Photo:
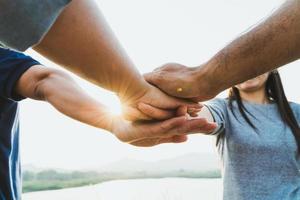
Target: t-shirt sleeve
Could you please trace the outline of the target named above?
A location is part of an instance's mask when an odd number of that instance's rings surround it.
[[[17,82],[25,71],[32,67],[32,66],[40,64],[39,62],[35,60],[30,57],[20,53],[6,49],[0,48],[0,95],[2,98],[9,99],[15,101],[19,101],[25,98],[21,96],[16,94],[15,95],[14,88]]]
[[[300,104],[292,102],[290,102],[290,105],[295,117],[297,121],[299,126],[300,126]]]
[[[37,44],[48,31],[55,21],[63,9],[71,0],[0,0],[0,43],[4,46],[20,51],[24,51],[35,44]]]
[[[225,116],[226,116],[227,107],[226,100],[224,99],[220,99],[216,98],[218,99],[214,99],[205,103],[205,105],[209,110],[212,115],[214,120],[218,125],[218,128],[210,135],[217,135],[221,133],[225,130],[226,120]]]

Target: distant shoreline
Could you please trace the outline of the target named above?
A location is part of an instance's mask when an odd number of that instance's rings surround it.
[[[93,185],[110,181],[119,180],[151,179],[174,178],[206,179],[221,178],[221,174],[220,170],[215,169],[215,170],[198,171],[186,170],[181,169],[174,171],[161,171],[157,172],[141,171],[133,171],[129,172],[124,171],[120,172],[101,172],[91,171],[83,172],[79,171],[65,172],[61,172],[54,170],[46,170],[37,172],[25,171],[23,174],[23,193],[38,191],[42,191],[55,190],[69,188],[80,187],[88,185]]]

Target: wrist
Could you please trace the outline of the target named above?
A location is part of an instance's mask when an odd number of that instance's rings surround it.
[[[108,131],[111,133],[120,140],[122,141],[126,141],[123,139],[129,136],[127,135],[123,135],[123,134],[126,130],[126,122],[122,117],[118,116],[112,116],[111,122],[111,126],[109,127]]]
[[[151,85],[145,81],[143,77],[140,77],[142,78],[137,81],[136,80],[130,83],[130,82],[125,86],[123,86],[121,90],[117,93],[117,95],[122,103],[129,104],[139,99],[143,96],[151,89]]]
[[[110,117],[109,122],[106,127],[106,130],[110,132],[111,133],[115,134],[115,129],[116,125],[121,123],[122,122],[122,118],[119,116],[115,116],[110,114],[109,119]]]
[[[199,66],[195,68],[195,72],[193,78],[195,83],[196,83],[198,90],[198,95],[202,102],[203,101],[208,100],[215,97],[218,93],[222,91],[222,85],[219,80],[223,77],[216,77],[214,72],[214,68],[217,66],[210,64],[212,63],[206,63],[204,64]]]
[[[116,124],[116,118],[120,116],[115,116],[108,108],[100,104],[96,104],[94,105],[89,105],[90,107],[84,111],[86,119],[90,125],[94,126],[97,128],[103,129],[107,131],[112,132],[113,130],[114,124]]]

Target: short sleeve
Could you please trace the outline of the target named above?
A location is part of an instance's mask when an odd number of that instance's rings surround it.
[[[17,82],[25,71],[32,67],[32,66],[40,64],[40,63],[30,57],[20,53],[6,49],[0,48],[0,97],[7,99],[9,99],[15,101],[19,101],[25,98],[21,96],[14,93],[14,88]]]
[[[0,43],[4,46],[20,51],[24,51],[28,48],[38,43],[49,30],[63,9],[71,0],[0,0]]]
[[[292,102],[290,102],[290,105],[296,119],[300,127],[300,104]]]
[[[218,128],[211,134],[213,135],[217,135],[221,133],[225,130],[226,120],[225,115],[226,117],[227,107],[226,100],[224,99],[220,99],[216,98],[218,99],[214,99],[205,103],[205,105],[208,109],[212,115],[214,120],[218,125]]]

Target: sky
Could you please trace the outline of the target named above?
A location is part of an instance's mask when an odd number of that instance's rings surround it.
[[[116,0],[98,0],[99,6],[118,38],[141,73],[149,72],[167,62],[177,62],[192,66],[196,66],[206,61],[228,43],[271,14],[284,1],[280,0],[270,0],[266,1],[256,0],[211,0],[207,1],[191,0],[153,0],[149,1],[133,0],[122,1]],[[179,156],[184,154],[202,152],[215,153],[214,138],[209,136],[195,135],[189,137],[189,141],[183,144],[168,144],[150,148],[138,148],[120,142],[111,134],[105,131],[88,126],[64,116],[54,109],[47,103],[30,100],[26,100],[21,103],[21,148],[23,164],[31,164],[42,167],[49,167],[71,169],[77,169],[96,168],[121,159],[131,159],[153,161]],[[300,62],[298,61],[284,67],[280,70],[288,99],[300,103],[300,97],[297,86],[299,82],[298,77],[300,73]],[[77,82],[91,95],[107,105],[113,110],[120,104],[114,94],[86,82],[78,77],[74,76]],[[29,49],[28,53],[49,67],[61,68],[43,58]],[[222,93],[219,97],[224,97],[226,93]]]

